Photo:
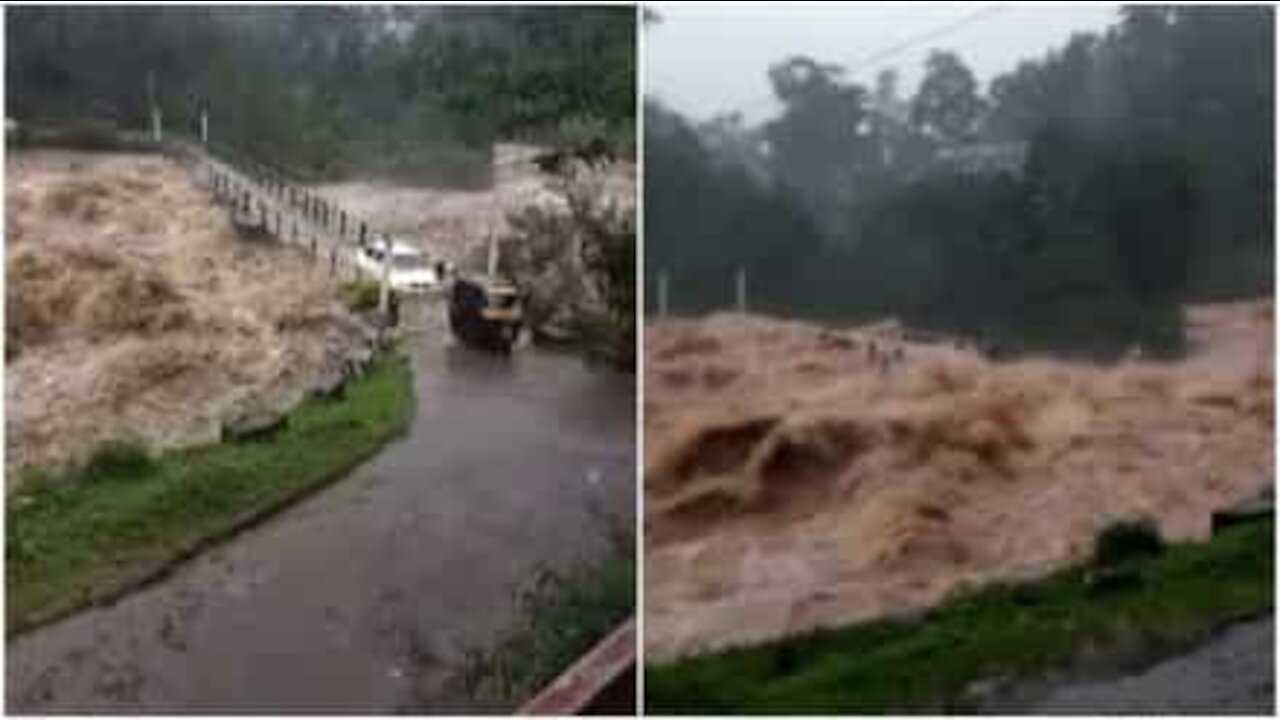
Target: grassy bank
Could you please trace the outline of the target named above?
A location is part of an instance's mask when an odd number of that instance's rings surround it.
[[[1161,554],[1136,556],[1104,568],[1087,566],[1070,569],[1035,583],[989,588],[951,602],[914,620],[890,620],[813,633],[762,645],[695,657],[646,669],[646,708],[656,713],[798,713],[963,710],[970,704],[964,693],[974,682],[988,679],[1033,677],[1049,669],[1065,666],[1087,653],[1160,655],[1188,647],[1225,622],[1254,615],[1273,607],[1273,519],[1229,528],[1205,544],[1171,546]]]
[[[472,651],[459,679],[463,692],[473,698],[493,698],[497,705],[520,705],[566,670],[579,658],[635,613],[635,559],[618,557],[601,563],[579,567],[566,574],[544,571],[519,598],[522,614],[515,629],[493,649]]]
[[[99,453],[84,467],[45,477],[33,477],[7,500],[6,588],[9,635],[96,602],[107,601],[163,573],[176,562],[344,474],[406,428],[413,411],[412,371],[403,357],[388,355],[377,361],[369,373],[351,383],[343,401],[306,400],[290,414],[288,424],[269,439],[175,451],[153,460],[123,447]]]
[[[580,562],[562,571],[543,567],[515,598],[519,614],[513,626],[494,647],[469,649],[466,662],[454,680],[461,695],[493,707],[508,709],[527,701],[610,633],[636,614],[636,564],[634,536],[624,518],[609,518],[608,551],[598,559]]]

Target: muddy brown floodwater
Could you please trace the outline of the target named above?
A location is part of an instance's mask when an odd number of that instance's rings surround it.
[[[610,516],[633,523],[635,495],[634,377],[589,369],[578,358],[523,348],[510,362],[477,354],[432,334],[412,342],[418,412],[408,433],[343,481],[184,566],[169,579],[104,608],[94,609],[12,639],[7,648],[7,710],[24,713],[113,711],[370,712],[500,709],[460,693],[455,679],[468,651],[499,640],[516,620],[515,592],[543,566],[561,568],[604,552]]]
[[[1274,483],[1274,307],[1271,299],[1186,307],[1188,355],[1172,362],[1143,358],[1137,349],[1123,361],[1100,365],[1042,356],[995,363],[964,343],[888,323],[848,328],[825,328],[773,318],[731,314],[649,323],[645,339],[645,653],[650,662],[920,611],[986,584],[1034,579],[1089,557],[1097,533],[1118,519],[1149,518],[1169,541],[1203,541],[1211,535],[1213,512],[1251,499]]]

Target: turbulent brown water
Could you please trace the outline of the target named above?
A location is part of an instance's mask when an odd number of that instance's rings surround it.
[[[334,370],[365,341],[365,329],[346,309],[323,263],[313,263],[302,251],[276,243],[251,243],[238,239],[225,210],[193,182],[186,169],[159,156],[32,150],[11,155],[6,162],[6,461],[7,489],[15,488],[22,466],[43,467],[81,459],[103,440],[136,439],[158,448],[217,441],[220,423],[238,414],[291,407],[324,373]]]
[[[510,231],[509,215],[530,207],[564,209],[564,199],[559,187],[563,180],[538,170],[532,159],[544,150],[535,146],[503,143],[494,147],[493,185],[475,190],[415,187],[371,181],[359,181],[327,184],[316,188],[321,194],[359,216],[375,219],[380,230],[390,232],[431,254],[460,262],[472,257],[483,258],[483,249],[490,238],[501,237]],[[604,200],[622,207],[635,208],[636,176],[634,163],[615,163],[597,171],[579,167],[580,181],[590,185]]]
[[[646,651],[658,659],[925,608],[956,592],[992,581],[1037,576],[1089,554],[1096,533],[1113,519],[1151,516],[1171,541],[1207,538],[1212,511],[1252,496],[1273,481],[1273,307],[1269,301],[1189,309],[1192,355],[1170,364],[1132,359],[1107,368],[1038,358],[998,365],[954,344],[927,342],[891,324],[839,331],[758,317],[733,315],[660,322],[647,326],[645,404]]]

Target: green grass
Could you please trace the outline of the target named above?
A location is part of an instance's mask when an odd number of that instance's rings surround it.
[[[1152,656],[1186,648],[1226,622],[1255,615],[1273,607],[1273,519],[1227,528],[1206,544],[1169,546],[1162,554],[1134,556],[1117,564],[1077,567],[1033,583],[991,587],[953,601],[915,619],[888,620],[807,634],[757,646],[684,659],[646,669],[646,708],[650,713],[699,714],[910,712],[969,709],[963,693],[972,682],[992,678],[1032,678],[1049,669],[1066,666],[1086,653]]]
[[[611,632],[636,613],[636,564],[634,534],[625,524],[626,518],[611,518],[607,554],[598,560],[580,563],[561,573],[544,567],[517,596],[520,615],[514,628],[492,648],[469,650],[457,680],[468,697],[493,697],[500,703],[515,705],[527,700],[552,681]]]
[[[606,562],[582,566],[564,574],[544,570],[518,600],[523,610],[519,628],[493,649],[471,653],[463,673],[463,684],[469,694],[494,695],[507,702],[516,703],[529,698],[571,666],[576,660],[635,613],[636,566],[633,554],[630,558],[617,557]]]
[[[125,443],[101,448],[83,468],[32,477],[7,500],[6,611],[9,635],[97,602],[108,600],[155,576],[215,540],[340,477],[405,429],[414,408],[411,368],[402,356],[389,354],[378,359],[369,373],[352,382],[343,401],[306,400],[290,414],[288,425],[268,440],[202,447],[151,458]]]

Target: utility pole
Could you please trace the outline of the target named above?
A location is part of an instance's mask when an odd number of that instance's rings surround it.
[[[161,112],[158,106],[156,96],[156,77],[154,71],[148,71],[147,81],[148,89],[148,104],[150,109],[152,136],[153,141],[159,143],[162,139],[162,119]]]
[[[746,273],[745,268],[739,266],[736,278],[736,308],[739,313],[747,313],[747,302]]]
[[[489,233],[488,244],[487,273],[490,277],[496,277],[498,268],[499,255],[498,250],[498,245],[492,232]]]
[[[658,314],[659,318],[666,318],[669,308],[669,277],[666,271],[659,271],[658,278]]]
[[[390,277],[392,246],[390,236],[383,233],[383,250],[381,279],[379,295],[379,314],[384,319],[389,318],[390,290]]]
[[[487,273],[490,278],[496,278],[498,269],[499,259],[499,250],[495,236],[495,231],[493,223],[487,223],[488,241]],[[496,208],[496,199],[493,204]]]
[[[208,144],[208,112],[207,105],[201,105],[200,126],[201,144],[207,146]]]

